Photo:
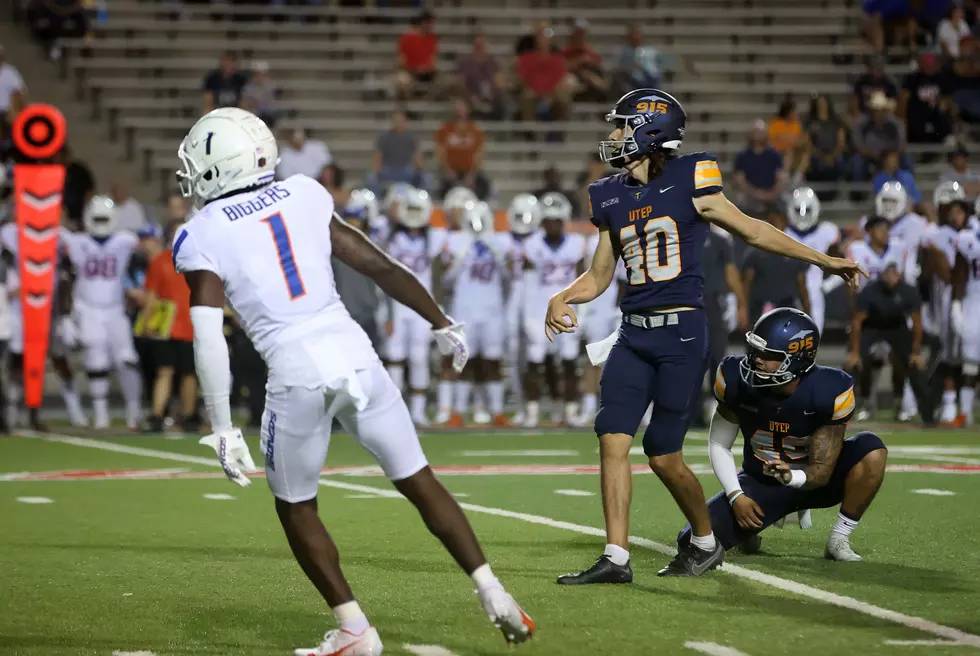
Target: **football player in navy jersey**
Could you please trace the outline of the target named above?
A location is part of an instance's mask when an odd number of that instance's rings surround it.
[[[713,388],[718,405],[711,422],[709,449],[711,464],[724,489],[708,502],[712,530],[725,550],[741,544],[747,552],[756,552],[762,543],[757,534],[790,512],[841,505],[837,519],[826,543],[825,558],[841,561],[861,561],[850,545],[849,536],[876,495],[884,478],[887,450],[878,435],[863,431],[845,439],[846,425],[854,413],[855,401],[852,377],[842,370],[815,365],[819,339],[818,327],[809,316],[794,308],[778,308],[761,317],[747,336],[748,355],[725,357],[716,371]],[[742,472],[737,472],[731,448],[740,429],[744,440]],[[681,544],[690,541],[691,529],[689,524],[678,537]]]
[[[679,154],[686,122],[683,106],[670,95],[657,89],[638,89],[623,96],[607,116],[615,129],[599,146],[602,160],[624,171],[590,184],[589,195],[593,222],[599,229],[599,241],[589,269],[550,300],[544,329],[549,337],[576,329],[576,315],[570,304],[588,303],[605,291],[613,277],[617,257],[623,257],[629,283],[620,303],[624,320],[618,331],[590,353],[594,365],[608,359],[601,378],[599,411],[594,424],[600,443],[603,500],[607,538],[605,553],[587,571],[558,578],[564,584],[630,582],[632,578],[628,552],[629,508],[632,491],[629,449],[646,408],[653,402],[653,414],[642,441],[651,468],[666,486],[693,527],[693,536],[660,575],[697,576],[721,564],[725,551],[714,538],[701,484],[683,461],[681,448],[704,376],[708,353],[707,325],[703,308],[703,274],[700,261],[709,222],[716,223],[755,247],[812,263],[854,285],[863,271],[858,264],[812,250],[769,224],[744,215],[722,194],[722,176],[715,157],[707,153]]]

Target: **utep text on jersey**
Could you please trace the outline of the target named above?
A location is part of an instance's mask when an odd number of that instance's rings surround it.
[[[614,248],[620,253],[627,270],[627,287],[621,301],[623,312],[636,312],[647,309],[685,306],[703,308],[703,275],[701,257],[709,226],[694,206],[692,199],[721,192],[723,188],[721,173],[714,155],[699,152],[667,159],[662,173],[645,185],[640,185],[625,171],[594,182],[589,187],[592,221],[600,229],[608,227]]]
[[[738,415],[740,428],[744,441],[744,458],[742,467],[745,472],[761,480],[778,484],[775,479],[763,475],[762,468],[765,461],[779,459],[797,466],[808,463],[810,438],[815,431],[824,426],[848,423],[856,409],[852,377],[842,370],[818,365],[801,377],[799,384],[792,394],[784,396],[774,392],[772,387],[754,387],[745,382],[741,374],[740,365],[746,356],[727,356],[718,366],[713,386],[714,396],[722,403]]]

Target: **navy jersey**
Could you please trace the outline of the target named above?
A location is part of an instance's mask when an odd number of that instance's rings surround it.
[[[608,228],[626,266],[628,285],[620,302],[624,313],[661,307],[682,306],[703,307],[704,276],[701,266],[701,258],[709,226],[693,205],[692,199],[722,191],[722,179],[715,155],[699,152],[676,157],[668,161],[661,175],[644,185],[638,184],[624,172],[593,182],[588,189],[593,223],[601,229]]]
[[[738,415],[740,428],[744,442],[743,470],[747,473],[761,478],[763,462],[777,458],[796,465],[805,465],[808,461],[811,434],[823,426],[848,423],[855,411],[855,399],[852,376],[839,369],[817,366],[801,378],[796,390],[788,396],[779,395],[771,387],[756,388],[743,381],[739,365],[746,356],[728,356],[718,365],[713,387],[716,399]]]

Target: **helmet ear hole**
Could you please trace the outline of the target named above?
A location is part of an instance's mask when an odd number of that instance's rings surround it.
[[[206,181],[211,181],[212,177],[212,172],[213,171],[209,170],[202,175],[202,178]]]

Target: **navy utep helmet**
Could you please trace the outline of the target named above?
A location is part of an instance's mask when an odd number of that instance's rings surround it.
[[[620,140],[604,140],[599,143],[600,158],[614,167],[621,168],[658,150],[677,150],[682,143],[686,122],[686,114],[682,106],[674,97],[660,90],[647,88],[634,90],[621,97],[612,110],[606,116],[606,121],[612,123],[623,132]]]
[[[815,366],[820,337],[817,325],[807,314],[797,309],[784,307],[775,309],[763,315],[746,335],[747,355],[740,363],[741,374],[744,381],[752,387],[762,387],[783,385],[808,372]],[[782,357],[781,365],[771,373],[759,370],[757,358],[762,355]]]

